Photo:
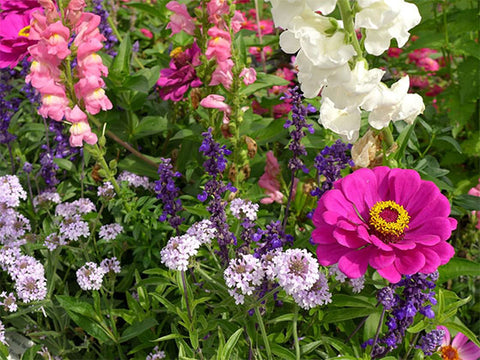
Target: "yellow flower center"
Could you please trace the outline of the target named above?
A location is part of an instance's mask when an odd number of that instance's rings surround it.
[[[443,346],[440,351],[443,360],[461,360],[456,349],[450,345],[446,345],[448,346]]]
[[[26,26],[19,31],[18,35],[21,36],[25,37],[29,37],[29,34],[31,27],[32,26],[28,25]]]
[[[182,53],[183,51],[181,47],[177,47],[170,52],[170,57],[173,58]]]
[[[371,231],[386,243],[397,242],[403,238],[405,229],[408,228],[410,217],[405,209],[400,205],[393,201],[379,201],[370,210],[370,218],[369,223]]]

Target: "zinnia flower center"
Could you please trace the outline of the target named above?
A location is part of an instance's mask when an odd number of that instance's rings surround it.
[[[405,209],[400,205],[393,201],[379,201],[370,210],[370,218],[369,222],[370,228],[376,236],[386,243],[397,242],[403,238],[405,228],[408,228],[410,217]]]
[[[441,349],[441,353],[442,359],[447,360],[461,360],[458,355],[458,353],[456,349],[450,345],[446,345],[448,346],[443,346]]]

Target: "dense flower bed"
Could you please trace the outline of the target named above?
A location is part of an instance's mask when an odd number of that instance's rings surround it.
[[[206,1],[45,0],[0,0],[0,277],[0,359],[387,359],[480,360],[478,307],[480,203],[479,176],[479,94],[478,10],[471,1],[337,0]]]

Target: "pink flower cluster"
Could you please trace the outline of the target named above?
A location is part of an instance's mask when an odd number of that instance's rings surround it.
[[[476,186],[476,187],[471,188],[468,192],[469,195],[480,197],[480,180],[479,178],[479,182]],[[476,227],[476,228],[480,230],[480,211],[475,211],[474,210],[473,215],[476,215],[477,221],[478,221]]]
[[[268,197],[262,199],[259,201],[263,204],[269,204],[275,202],[282,203],[284,195],[280,191],[280,184],[279,180],[280,172],[280,167],[278,161],[271,150],[267,154],[267,160],[265,168],[265,172],[260,178],[258,183],[260,187],[264,189]]]
[[[97,53],[103,46],[104,37],[99,32],[100,17],[94,14],[82,12],[85,6],[84,0],[72,0],[68,5],[65,12],[69,27],[63,25],[58,13],[51,0],[42,0],[41,3],[45,11],[44,15],[39,12],[32,13],[32,21],[29,39],[37,41],[34,45],[30,46],[28,50],[33,59],[30,74],[26,77],[26,81],[36,88],[42,96],[42,104],[38,111],[41,116],[59,121],[65,119],[72,123],[70,142],[71,146],[82,146],[83,141],[94,145],[97,141],[97,136],[92,132],[83,107],[89,114],[96,114],[102,110],[108,110],[112,108],[112,104],[106,95],[104,89],[105,84],[102,77],[108,75],[108,70]],[[72,34],[76,34],[72,45],[77,62],[76,71],[77,77],[74,89],[76,99],[68,99],[61,69],[64,61],[72,52],[69,45]],[[71,102],[79,104],[71,108]]]

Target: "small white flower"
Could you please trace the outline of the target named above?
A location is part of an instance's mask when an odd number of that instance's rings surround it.
[[[224,273],[224,277],[226,284],[230,289],[229,292],[235,299],[236,304],[242,304],[244,301],[244,295],[251,295],[256,288],[262,283],[265,275],[261,262],[251,254],[242,254],[240,258],[232,259]]]
[[[331,130],[349,142],[353,142],[358,139],[361,122],[361,113],[358,107],[336,108],[334,103],[327,97],[322,97],[319,122],[326,128]]]
[[[414,4],[404,2],[404,0],[358,0],[358,4],[361,9],[355,16],[355,27],[366,29],[365,49],[368,53],[378,56],[389,48],[391,39],[395,38],[399,47],[403,47],[407,41],[410,35],[408,31],[412,28],[420,23],[421,19],[418,9]]]
[[[186,234],[178,237],[174,237],[170,238],[167,244],[161,251],[161,262],[166,265],[169,269],[183,271],[187,271],[190,257],[194,256],[196,255],[201,244],[197,237]]]
[[[387,126],[390,121],[394,121],[403,120],[411,124],[419,114],[423,113],[425,108],[422,97],[417,94],[408,94],[409,84],[409,77],[405,76],[392,85],[390,89],[384,84],[380,83],[377,87],[368,97],[362,106],[363,109],[371,112],[368,119],[370,125],[376,129],[381,129]]]

